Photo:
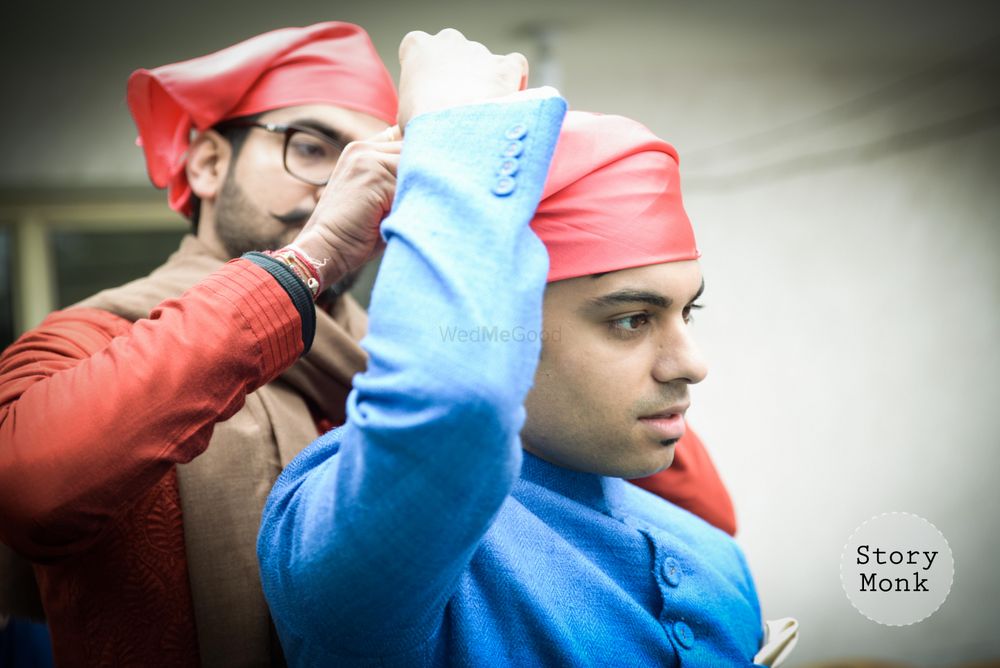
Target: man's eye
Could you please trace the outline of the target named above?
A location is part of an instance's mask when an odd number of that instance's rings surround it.
[[[683,318],[686,323],[691,323],[694,319],[692,311],[703,308],[703,304],[696,303],[692,303],[685,308],[683,312]]]
[[[323,162],[335,162],[339,154],[338,148],[322,140],[310,136],[304,133],[295,134],[289,144],[292,159],[298,161]]]
[[[649,316],[644,313],[640,313],[627,316],[610,321],[609,326],[612,332],[619,336],[626,337],[634,334],[649,323]]]

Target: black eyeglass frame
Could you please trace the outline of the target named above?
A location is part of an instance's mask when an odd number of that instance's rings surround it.
[[[294,172],[290,169],[287,163],[288,147],[292,136],[296,133],[301,132],[307,134],[335,147],[341,152],[346,148],[345,144],[314,128],[291,124],[293,125],[244,120],[235,120],[221,123],[214,127],[217,131],[222,132],[229,128],[259,128],[274,133],[284,135],[282,154],[282,164],[286,172],[295,178],[311,185],[324,186],[329,182],[329,176],[322,180],[310,179]]]

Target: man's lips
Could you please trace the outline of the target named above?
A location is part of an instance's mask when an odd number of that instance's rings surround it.
[[[676,415],[683,417],[690,406],[690,402],[683,402],[668,407],[658,412],[646,415],[640,417],[640,419],[650,419],[669,418]]]
[[[676,440],[682,437],[685,431],[684,415],[690,404],[679,404],[653,414],[640,417],[639,421],[656,433],[661,440]]]

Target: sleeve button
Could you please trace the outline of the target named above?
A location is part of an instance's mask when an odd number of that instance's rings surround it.
[[[524,145],[522,141],[518,140],[512,140],[504,148],[501,155],[506,158],[515,158],[521,155],[524,149]]]
[[[492,190],[495,195],[504,196],[511,194],[516,189],[516,183],[514,179],[508,176],[503,176],[497,180]]]
[[[497,171],[498,175],[503,176],[513,176],[519,171],[519,161],[515,158],[506,158],[501,161]]]
[[[512,140],[519,140],[526,136],[527,132],[527,126],[521,122],[509,127],[505,134],[505,138]]]

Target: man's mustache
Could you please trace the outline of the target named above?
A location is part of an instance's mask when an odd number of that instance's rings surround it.
[[[283,224],[291,226],[300,226],[305,224],[308,220],[312,213],[312,209],[303,209],[297,208],[283,214],[273,213],[269,214]]]
[[[675,394],[673,397],[668,396],[661,399],[645,399],[637,403],[635,414],[639,416],[654,414],[668,407],[689,402],[689,397],[688,392],[684,391]]]

